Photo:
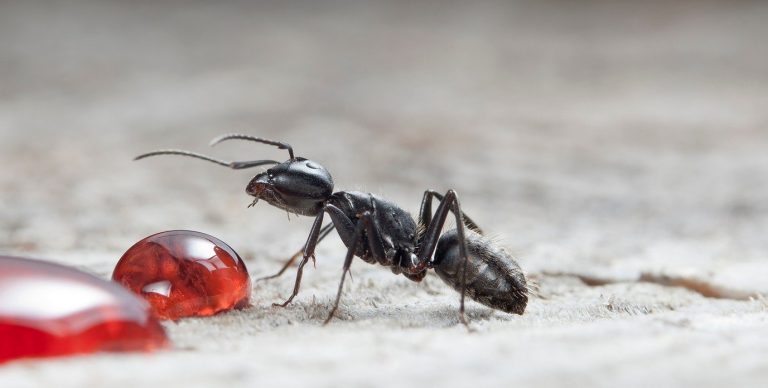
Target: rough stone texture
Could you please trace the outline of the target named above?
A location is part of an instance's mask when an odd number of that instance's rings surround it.
[[[4,252],[48,258],[108,277],[119,256],[138,239],[157,231],[182,228],[204,231],[225,240],[243,255],[254,278],[274,272],[304,241],[311,222],[262,205],[249,209],[244,187],[253,172],[235,172],[194,160],[170,158],[131,162],[133,155],[158,148],[185,148],[233,159],[286,157],[284,152],[250,143],[205,147],[209,139],[224,132],[244,132],[289,141],[297,152],[329,167],[340,189],[362,189],[385,195],[415,212],[424,189],[458,189],[465,210],[489,232],[498,236],[540,286],[524,317],[513,316],[469,304],[475,334],[457,324],[458,295],[433,275],[419,285],[357,260],[336,321],[320,327],[336,288],[344,250],[336,236],[319,247],[317,269],[308,269],[301,294],[287,310],[269,307],[289,294],[293,275],[254,285],[253,309],[167,324],[176,349],[155,355],[104,355],[52,361],[19,362],[0,367],[0,387],[113,387],[158,386],[419,387],[428,386],[763,386],[768,378],[768,305],[761,295],[768,292],[768,49],[768,6],[760,1],[596,2],[180,2],[1,2],[0,6],[0,248]]]

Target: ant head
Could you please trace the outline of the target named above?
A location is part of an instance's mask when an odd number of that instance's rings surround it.
[[[242,169],[267,165],[275,165],[266,171],[255,176],[247,186],[246,192],[256,198],[251,207],[261,198],[276,207],[301,215],[315,215],[322,211],[323,203],[332,196],[333,184],[331,176],[327,170],[318,163],[299,157],[295,157],[291,145],[248,135],[236,134],[227,134],[212,140],[211,145],[215,145],[223,141],[233,139],[254,141],[275,146],[288,151],[289,159],[282,163],[272,160],[259,160],[236,162],[223,161],[193,152],[178,150],[161,150],[147,153],[137,156],[135,160],[158,155],[178,155],[192,157],[204,160],[234,169]]]
[[[276,165],[257,175],[251,180],[246,189],[247,193],[255,197],[257,202],[261,198],[273,206],[298,214],[311,216],[318,214],[322,209],[323,203],[333,194],[333,181],[329,172],[319,164],[301,157],[297,157]]]

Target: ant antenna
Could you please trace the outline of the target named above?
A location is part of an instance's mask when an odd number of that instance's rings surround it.
[[[178,155],[191,157],[204,160],[227,167],[234,169],[242,169],[260,166],[270,164],[279,164],[279,162],[271,160],[238,161],[233,161],[233,162],[215,159],[204,155],[192,152],[180,150],[159,150],[135,156],[134,161],[153,156],[162,155]]]
[[[271,145],[276,146],[280,149],[288,149],[290,159],[293,160],[294,159],[294,155],[292,147],[288,144],[243,134],[226,134],[215,138],[211,141],[210,146],[214,146],[223,141],[232,139],[245,140],[253,141]]]

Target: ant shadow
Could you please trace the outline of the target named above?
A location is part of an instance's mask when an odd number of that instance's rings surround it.
[[[439,306],[435,304],[413,305],[380,305],[376,307],[369,305],[346,305],[342,303],[332,319],[327,325],[331,326],[337,324],[359,324],[367,326],[373,325],[378,326],[409,328],[448,328],[462,325],[459,319],[458,306],[450,305]],[[325,303],[314,300],[309,303],[299,303],[295,308],[307,312],[302,317],[301,322],[310,324],[314,322],[321,324],[331,311],[332,300]],[[465,310],[466,318],[472,323],[496,320],[509,320],[502,318],[503,313],[483,306],[468,304]]]

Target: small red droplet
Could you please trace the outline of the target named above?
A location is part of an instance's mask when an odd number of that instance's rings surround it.
[[[146,303],[118,285],[72,268],[37,260],[0,256],[0,362],[26,357],[42,357],[103,351],[146,351],[167,347],[169,343],[159,322],[152,316]]]
[[[146,299],[152,306],[156,316],[166,319],[175,319],[192,316],[208,316],[235,308],[243,308],[249,305],[251,286],[250,278],[243,262],[236,252],[221,240],[206,234],[194,231],[176,230],[163,232],[150,236],[134,244],[122,257],[115,267],[113,279]]]

